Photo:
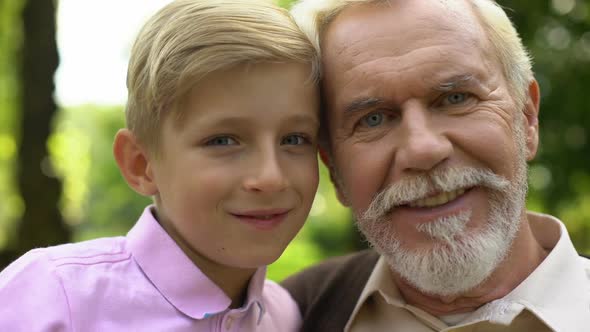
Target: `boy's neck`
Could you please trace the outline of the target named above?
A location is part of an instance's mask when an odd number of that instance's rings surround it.
[[[211,266],[206,266],[208,262],[197,262],[191,257],[195,263],[207,277],[223,290],[226,295],[232,300],[230,307],[231,309],[242,307],[248,295],[248,286],[251,278],[256,270],[237,269],[215,265]]]
[[[231,300],[230,308],[237,308],[241,307],[246,299],[250,280],[256,271],[256,269],[249,269],[226,266],[213,261],[205,257],[194,250],[188,245],[176,231],[176,230],[165,222],[162,222],[154,209],[152,211],[160,224],[169,235],[198,268],[226,294]]]
[[[190,248],[182,239],[173,237],[176,242],[195,265],[231,299],[231,303],[230,308],[238,308],[242,306],[246,298],[248,290],[248,286],[251,278],[257,269],[245,269],[226,266],[217,263],[201,255]]]

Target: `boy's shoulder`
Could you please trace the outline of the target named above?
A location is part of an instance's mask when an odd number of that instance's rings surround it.
[[[94,265],[100,264],[120,262],[129,259],[131,255],[126,246],[125,237],[119,236],[94,239],[76,243],[70,243],[49,247],[33,249],[21,256],[2,271],[0,275],[3,280],[9,279],[23,273],[33,274],[37,274],[55,273],[60,274],[69,268],[88,268]]]
[[[35,249],[31,252],[39,251],[45,254],[47,258],[57,266],[71,264],[94,264],[104,262],[115,262],[129,257],[130,253],[126,245],[126,238],[122,236],[112,237],[99,238],[75,243],[71,243],[45,248]]]
[[[134,314],[138,315],[153,306],[165,301],[151,286],[134,260],[125,237],[110,237],[44,248],[33,249],[22,256],[0,272],[0,319],[2,327],[11,327],[6,331],[40,331],[52,327],[59,326],[66,330],[77,330],[82,326],[89,326],[91,330],[107,330],[97,327],[118,317],[119,313]],[[129,309],[134,305],[140,309],[134,311]],[[133,323],[132,318],[129,324],[124,321],[122,327]]]
[[[89,265],[121,261],[130,257],[130,253],[127,249],[125,236],[111,237],[100,238],[74,243],[69,243],[50,247],[33,249],[20,258],[28,258],[28,256],[35,259],[41,259],[45,260],[51,265],[57,268],[62,266],[73,265]]]

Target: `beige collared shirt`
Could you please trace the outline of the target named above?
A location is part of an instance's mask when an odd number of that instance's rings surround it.
[[[429,314],[419,308],[406,304],[390,275],[387,265],[382,257],[378,261],[362,292],[350,318],[345,328],[345,332],[369,332],[392,331],[417,332],[448,331],[468,332],[517,331],[534,331],[585,332],[590,331],[590,260],[580,257],[577,253],[562,222],[549,215],[529,212],[528,217],[534,235],[541,245],[550,252],[543,262],[521,284],[505,297],[488,303],[460,320],[456,325],[450,326],[437,317]]]

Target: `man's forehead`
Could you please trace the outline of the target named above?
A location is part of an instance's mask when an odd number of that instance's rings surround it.
[[[423,96],[435,91],[449,90],[460,84],[479,82],[479,87],[490,79],[490,67],[497,65],[488,51],[489,43],[478,20],[469,4],[460,0],[419,0],[405,1],[399,0],[352,6],[341,12],[331,23],[322,40],[324,77],[323,81],[325,101],[329,107],[358,109],[357,103],[364,107],[366,98],[383,98],[400,101],[411,96]]]
[[[387,1],[352,5],[345,9],[334,18],[322,35],[322,45],[323,53],[327,56],[339,56],[349,52],[371,52],[368,44],[381,41],[391,43],[396,43],[401,49],[405,45],[404,41],[411,41],[414,34],[430,30],[434,32],[441,31],[465,38],[472,38],[474,42],[480,38],[481,26],[474,14],[470,4],[463,0],[414,0],[410,1],[402,0],[391,0]]]

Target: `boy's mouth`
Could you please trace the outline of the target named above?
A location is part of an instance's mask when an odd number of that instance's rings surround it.
[[[283,221],[291,210],[289,209],[280,208],[278,209],[267,209],[255,210],[243,211],[235,213],[230,214],[241,221],[253,226],[258,229],[263,230],[268,230],[272,229]]]

